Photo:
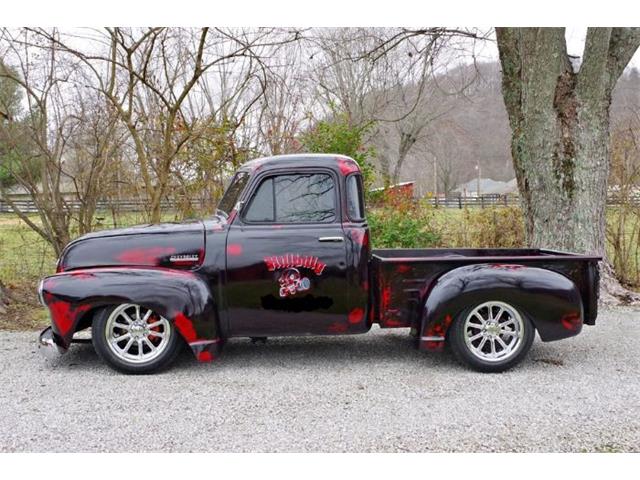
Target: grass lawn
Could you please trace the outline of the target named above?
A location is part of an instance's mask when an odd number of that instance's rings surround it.
[[[7,288],[21,298],[25,298],[32,303],[37,304],[37,297],[36,290],[38,281],[44,276],[55,273],[56,257],[52,248],[46,241],[13,214],[0,214],[0,279]],[[0,313],[0,329],[11,330],[37,329],[48,325],[47,311],[43,308],[21,303],[11,302],[4,314]],[[145,223],[144,218],[139,214],[132,213],[120,216],[118,227],[135,225]],[[113,228],[113,224],[105,214],[98,214],[95,230]],[[163,221],[173,221],[176,217],[172,214],[165,214]],[[29,218],[40,225],[40,220],[36,214]]]

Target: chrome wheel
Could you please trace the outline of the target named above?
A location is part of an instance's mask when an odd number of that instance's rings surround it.
[[[490,301],[475,307],[467,316],[464,325],[464,338],[469,351],[476,357],[487,362],[502,362],[512,357],[518,352],[524,336],[524,322],[519,312],[512,306],[506,303],[497,301]]]
[[[170,324],[167,320],[151,310],[135,304],[122,304],[115,308],[108,317],[105,327],[105,336],[109,349],[120,359],[130,363],[141,363],[148,362],[158,357],[168,346],[171,334]]]

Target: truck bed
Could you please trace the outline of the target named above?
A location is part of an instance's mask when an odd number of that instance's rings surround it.
[[[565,252],[542,249],[490,249],[456,248],[451,249],[441,248],[426,249],[372,249],[373,257],[381,261],[408,261],[412,262],[458,260],[462,258],[469,260],[497,261],[508,260],[540,260],[541,257],[545,259],[566,260],[570,259],[579,260],[597,260],[601,257],[591,256],[586,256]]]
[[[594,325],[597,314],[597,304],[598,292],[592,290],[597,284],[598,270],[597,263],[601,258],[597,256],[581,255],[558,251],[542,249],[488,249],[455,248],[451,249],[372,249],[372,279],[378,287],[374,292],[374,313],[381,327],[415,327],[420,317],[424,299],[435,282],[442,274],[459,267],[472,264],[493,264],[506,267],[518,265],[548,269],[559,273],[571,279],[579,289],[583,301],[584,323]]]

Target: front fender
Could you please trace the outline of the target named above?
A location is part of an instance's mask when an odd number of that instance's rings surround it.
[[[427,294],[422,315],[420,331],[420,349],[437,349],[442,347],[449,327],[455,318],[468,308],[490,300],[499,300],[511,304],[531,320],[543,341],[552,341],[576,335],[581,331],[583,323],[583,306],[579,290],[573,282],[562,274],[545,269],[520,265],[475,264],[456,268],[441,276]]]
[[[200,360],[210,360],[218,352],[220,340],[216,305],[210,289],[205,279],[196,273],[159,268],[97,268],[70,271],[48,277],[43,280],[41,288],[42,298],[51,313],[53,335],[57,344],[63,348],[68,348],[80,322],[87,313],[101,306],[125,303],[135,303],[150,309],[173,322],[177,329],[193,350]]]

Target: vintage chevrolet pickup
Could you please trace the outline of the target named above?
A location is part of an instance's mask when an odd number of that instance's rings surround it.
[[[216,359],[228,338],[309,335],[339,335],[365,333],[376,323],[382,328],[409,328],[417,349],[440,350],[447,342],[459,360],[482,372],[504,371],[521,361],[531,347],[536,330],[543,342],[576,336],[584,325],[596,324],[600,257],[537,249],[372,249],[363,201],[363,185],[359,167],[353,159],[337,155],[300,154],[257,159],[244,164],[233,178],[212,218],[180,224],[150,225],[88,234],[69,243],[58,260],[57,273],[43,279],[39,286],[40,301],[50,310],[52,325],[40,334],[39,347],[55,356],[68,350],[76,332],[91,327],[91,340],[99,356],[112,367],[125,373],[150,373],[169,365],[186,342],[200,362]]]

